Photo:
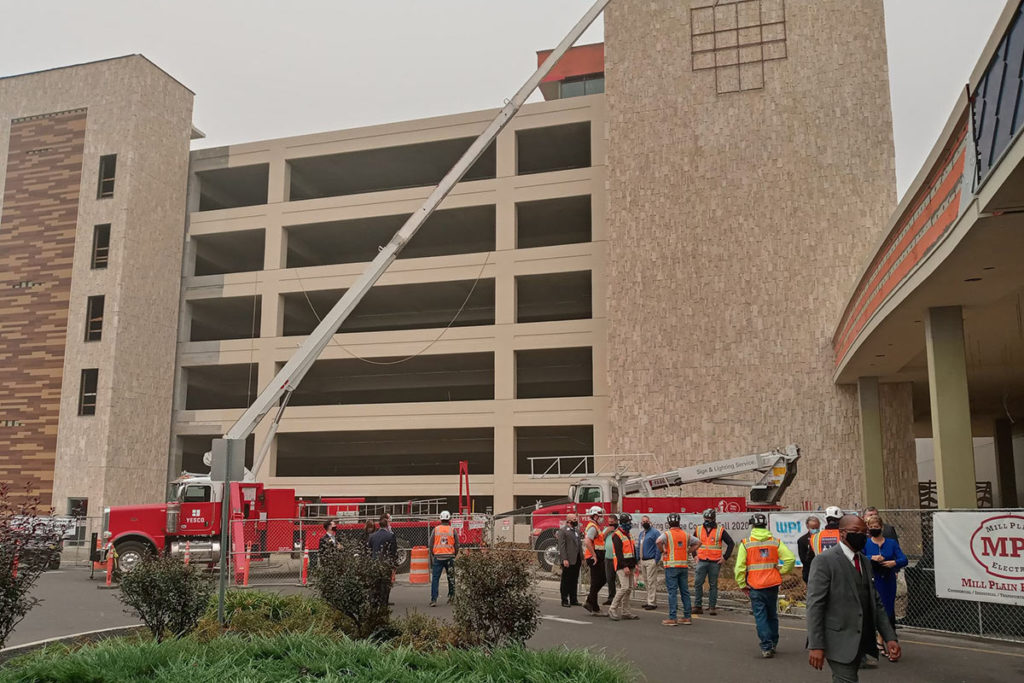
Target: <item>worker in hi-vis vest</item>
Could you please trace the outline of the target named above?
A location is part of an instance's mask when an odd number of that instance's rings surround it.
[[[697,562],[694,578],[694,614],[703,614],[703,587],[706,579],[709,585],[709,615],[717,615],[718,584],[721,567],[730,557],[734,549],[734,541],[723,527],[717,524],[717,514],[715,508],[708,508],[703,513],[703,525],[697,528],[695,535],[700,544],[697,554]]]
[[[449,511],[445,510],[440,513],[440,523],[432,529],[428,549],[428,556],[431,568],[431,597],[430,606],[436,606],[439,592],[439,583],[441,572],[445,572],[448,585],[448,602],[454,597],[455,586],[454,579],[454,562],[459,550],[459,542],[458,537],[451,526],[451,516]]]
[[[735,567],[735,579],[737,584],[750,599],[761,650],[761,656],[765,658],[774,657],[779,639],[779,625],[777,609],[779,586],[782,582],[781,575],[789,573],[795,564],[795,556],[780,539],[773,538],[768,528],[768,517],[762,513],[755,513],[750,519],[750,536],[739,543]]]
[[[837,506],[830,506],[825,509],[826,527],[810,537],[808,545],[809,546],[808,559],[806,570],[809,574],[809,567],[815,556],[840,543],[839,521],[844,515],[842,509]]]

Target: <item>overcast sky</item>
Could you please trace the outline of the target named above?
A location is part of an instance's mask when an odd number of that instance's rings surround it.
[[[495,107],[515,91],[535,67],[535,50],[553,47],[591,4],[589,0],[107,0],[0,0],[0,76],[141,52],[197,93],[193,122],[209,136],[195,147],[211,146]],[[899,193],[903,193],[927,155],[968,78],[1006,0],[885,0]],[[603,32],[599,22],[584,37],[582,42],[600,42]]]

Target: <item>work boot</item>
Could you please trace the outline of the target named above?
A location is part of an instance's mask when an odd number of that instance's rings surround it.
[[[611,598],[607,598],[602,604],[606,606],[610,606],[612,604],[612,600]]]
[[[673,619],[665,619],[660,623],[664,626],[669,626],[673,627],[677,625],[677,620]]]
[[[681,625],[692,625],[692,621],[691,618],[682,617],[684,618],[679,618],[677,619],[677,623]]]
[[[436,607],[437,605],[437,601],[435,600],[431,600],[429,606],[432,607]]]
[[[717,610],[714,606],[709,609],[709,615],[714,616],[718,614]]]
[[[642,609],[649,611],[651,610],[655,610],[658,606],[651,604],[647,604],[643,605]]]
[[[773,658],[775,653],[774,650],[762,650],[761,653],[761,657],[764,658]]]
[[[692,610],[692,614],[698,615],[702,615],[703,613],[703,608],[700,606],[695,606]]]

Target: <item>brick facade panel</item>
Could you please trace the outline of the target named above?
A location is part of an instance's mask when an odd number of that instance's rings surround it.
[[[85,109],[14,120],[11,125],[0,227],[0,387],[0,480],[11,482],[16,491],[30,490],[39,495],[44,505],[50,505],[53,478],[75,238],[86,123]]]

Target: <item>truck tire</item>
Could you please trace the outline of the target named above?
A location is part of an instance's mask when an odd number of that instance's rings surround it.
[[[397,538],[397,558],[396,573],[408,573],[410,568],[412,543],[404,538]]]
[[[120,573],[125,574],[129,573],[148,555],[152,553],[152,548],[145,544],[137,541],[125,541],[115,545],[117,568]]]
[[[547,535],[540,538],[535,547],[539,565],[543,571],[550,572],[554,565],[558,563],[558,554],[556,538],[552,535]]]

